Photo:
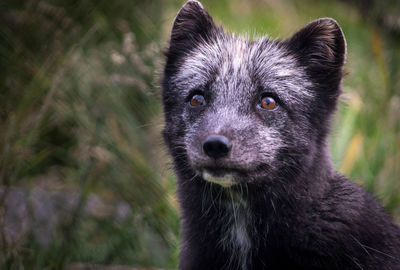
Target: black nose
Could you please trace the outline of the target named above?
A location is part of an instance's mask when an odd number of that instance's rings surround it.
[[[229,139],[224,136],[217,135],[213,135],[206,138],[206,139],[203,143],[203,149],[206,154],[210,157],[215,159],[227,156],[231,148],[231,144],[229,140]]]

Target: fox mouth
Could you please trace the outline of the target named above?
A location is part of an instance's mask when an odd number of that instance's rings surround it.
[[[223,187],[230,187],[236,185],[244,184],[244,183],[248,184],[252,183],[257,185],[259,183],[265,183],[273,179],[276,174],[272,169],[271,165],[265,164],[260,164],[254,168],[244,168],[217,166],[203,166],[195,168],[196,172],[200,176],[206,181],[214,183],[219,185]]]
[[[234,185],[239,184],[240,174],[244,173],[237,169],[218,167],[205,167],[200,170],[202,176],[204,180],[217,184],[223,187],[230,187]]]
[[[216,167],[206,167],[202,169],[203,172],[206,171],[210,174],[215,177],[223,177],[228,174],[238,173],[238,171],[239,170],[230,168]]]

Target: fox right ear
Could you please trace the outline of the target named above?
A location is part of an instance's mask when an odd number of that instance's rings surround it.
[[[173,29],[172,27],[170,42],[168,50],[166,54],[168,62],[173,62],[182,55],[188,52],[201,42],[207,42],[216,30],[216,27],[211,17],[199,1],[189,0],[183,6],[178,13],[173,24]]]
[[[323,18],[313,21],[292,36],[287,42],[290,49],[294,52],[301,63],[313,74],[312,78],[317,78],[330,84],[332,79],[339,82],[342,77],[342,70],[346,57],[346,42],[342,31],[338,23],[334,20],[330,18]]]

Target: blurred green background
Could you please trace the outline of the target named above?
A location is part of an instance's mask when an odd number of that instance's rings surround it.
[[[172,165],[160,135],[163,124],[159,85],[163,61],[162,52],[167,46],[169,32],[174,18],[184,1],[160,0],[143,1],[135,0],[96,1],[92,0],[8,0],[0,2],[0,269],[84,269],[88,264],[94,267],[122,265],[146,268],[176,269],[179,241],[179,224]],[[273,38],[286,38],[312,19],[320,17],[333,17],[341,24],[347,39],[348,56],[340,106],[335,118],[330,145],[335,167],[374,194],[394,217],[396,222],[400,221],[400,2],[371,0],[336,1],[286,0],[208,0],[202,2],[217,22],[230,31],[245,33],[254,39],[267,33]]]

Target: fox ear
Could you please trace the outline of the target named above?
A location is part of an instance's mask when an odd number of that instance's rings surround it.
[[[176,59],[188,52],[201,42],[207,42],[213,34],[217,28],[214,23],[211,17],[199,1],[190,0],[185,3],[176,16],[171,33],[169,48],[166,54],[169,63],[174,62]]]
[[[342,68],[345,62],[346,56],[346,43],[343,32],[338,24],[334,19],[328,18],[323,18],[312,21],[296,33],[288,40],[289,49],[295,53],[301,64],[305,66],[308,71],[311,72],[312,77],[324,80],[325,82],[330,83],[334,80],[339,82],[342,77]]]

